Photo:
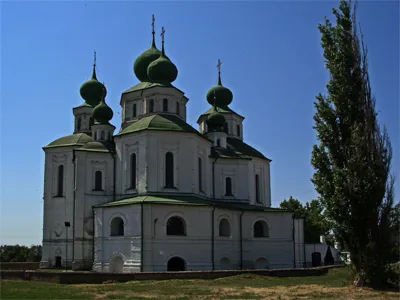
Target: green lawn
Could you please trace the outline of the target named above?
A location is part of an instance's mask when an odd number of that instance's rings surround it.
[[[349,286],[348,273],[346,268],[331,269],[327,275],[311,277],[299,277],[277,278],[254,275],[242,275],[212,280],[176,280],[154,281],[135,281],[124,283],[118,283],[91,285],[65,285],[37,282],[1,280],[1,299],[282,299],[393,299],[399,299],[400,293],[374,291],[367,289],[356,289]]]

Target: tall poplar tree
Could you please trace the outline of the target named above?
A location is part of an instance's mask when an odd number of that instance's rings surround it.
[[[328,218],[334,222],[334,233],[339,244],[350,252],[350,256],[355,273],[354,284],[380,287],[387,282],[389,272],[387,265],[391,247],[390,220],[389,216],[392,210],[394,197],[394,180],[391,176],[391,164],[392,152],[390,140],[385,129],[382,130],[379,124],[375,107],[375,99],[371,91],[367,59],[367,49],[359,32],[356,20],[356,5],[352,8],[352,1],[341,1],[339,9],[332,9],[336,20],[335,26],[325,17],[325,24],[320,24],[321,42],[324,53],[326,67],[330,74],[330,80],[327,86],[327,96],[317,95],[315,103],[314,127],[317,133],[318,145],[314,145],[311,162],[316,171],[312,179]]]

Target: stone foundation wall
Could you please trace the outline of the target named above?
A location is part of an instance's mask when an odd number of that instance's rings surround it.
[[[123,282],[139,280],[157,280],[180,279],[213,279],[238,275],[243,274],[252,274],[275,277],[293,277],[316,276],[322,275],[327,273],[330,268],[342,267],[342,265],[337,265],[333,266],[327,266],[315,268],[295,269],[256,270],[239,270],[217,271],[195,271],[173,272],[157,272],[129,273],[112,274],[106,273],[84,272],[73,272],[51,271],[47,272],[28,270],[30,271],[8,270],[0,270],[0,279],[13,279],[37,281],[50,282],[64,284],[100,284],[108,281]]]

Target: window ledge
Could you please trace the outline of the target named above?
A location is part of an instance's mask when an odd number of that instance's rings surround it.
[[[51,198],[65,198],[65,196],[63,195],[56,195]]]
[[[103,190],[93,189],[92,192],[103,192],[106,190]]]
[[[137,193],[137,188],[127,188],[125,191],[125,192],[136,193]]]

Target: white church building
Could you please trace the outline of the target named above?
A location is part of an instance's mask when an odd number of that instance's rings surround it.
[[[293,212],[271,207],[270,160],[244,141],[243,117],[228,107],[233,99],[232,92],[221,84],[220,67],[218,63],[218,83],[205,94],[211,109],[198,117],[199,131],[186,123],[186,111],[189,100],[182,91],[172,85],[178,74],[177,68],[164,52],[164,28],[162,32],[162,51],[156,48],[153,18],[152,47],[140,55],[134,63],[134,73],[140,82],[122,93],[120,104],[122,108],[122,123],[119,132],[110,122],[114,113],[105,102],[107,88],[96,78],[96,62],[94,66],[92,78],[81,86],[80,93],[85,102],[73,109],[75,122],[73,134],[59,138],[44,147],[45,157],[43,240],[42,268],[56,268],[67,267],[76,270],[86,269],[101,272],[132,272],[285,268],[302,267],[304,260],[303,220],[293,218]]]

